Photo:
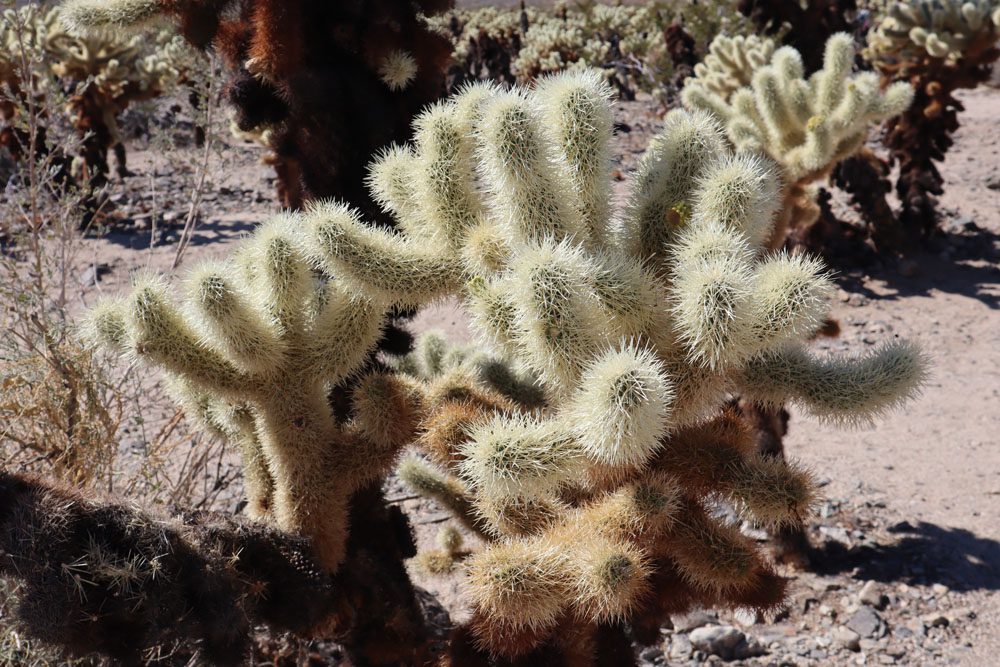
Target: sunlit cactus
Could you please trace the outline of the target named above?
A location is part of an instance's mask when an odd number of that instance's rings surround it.
[[[464,351],[448,352],[437,335],[426,340],[398,368],[424,384],[424,416],[417,441],[435,465],[413,459],[400,472],[416,490],[437,498],[490,544],[467,561],[474,616],[455,638],[491,655],[544,659],[547,650],[569,651],[557,638],[569,630],[592,643],[623,619],[658,618],[697,603],[774,609],[783,599],[783,586],[748,539],[707,512],[708,499],[726,498],[750,520],[769,527],[796,520],[808,511],[813,497],[809,475],[795,466],[758,456],[737,419],[722,410],[729,393],[756,381],[761,402],[795,399],[821,417],[847,423],[868,420],[915,393],[923,374],[923,359],[913,347],[894,346],[861,360],[815,360],[791,354],[821,326],[831,285],[818,261],[762,252],[780,205],[780,170],[768,157],[730,150],[722,127],[707,113],[674,111],[642,160],[628,205],[620,215],[610,207],[610,90],[598,75],[560,74],[527,91],[474,87],[425,113],[413,148],[389,150],[373,165],[371,183],[398,219],[397,234],[382,233],[339,204],[315,205],[308,213],[302,241],[323,268],[374,301],[421,305],[451,294],[462,298],[482,341],[494,348],[492,360]],[[542,401],[516,389],[528,377],[536,378]]]
[[[894,56],[904,60],[922,56],[923,51],[928,57],[942,59],[952,65],[966,56],[984,34],[995,30],[1000,21],[1000,4],[993,0],[912,0],[908,2],[893,2],[887,7],[886,15],[869,36],[869,50],[872,54]]]
[[[937,166],[953,143],[952,135],[959,128],[959,113],[964,106],[955,96],[956,91],[975,87],[989,80],[993,64],[1000,56],[997,40],[1000,35],[1000,4],[994,0],[978,0],[970,2],[910,0],[892,3],[871,34],[866,54],[882,75],[883,86],[895,81],[909,81],[916,91],[914,103],[904,114],[887,122],[884,143],[900,166],[895,190],[903,206],[899,216],[905,236],[897,246],[913,248],[937,230],[936,196],[943,193],[944,180]]]
[[[355,417],[345,425],[338,422],[327,399],[328,387],[362,370],[381,335],[386,318],[385,307],[347,290],[336,280],[316,280],[296,241],[296,219],[289,215],[275,219],[258,230],[229,261],[206,263],[191,272],[179,304],[163,281],[149,276],[138,277],[131,297],[95,308],[88,323],[93,336],[123,349],[129,355],[162,368],[174,380],[172,386],[203,420],[237,443],[243,456],[251,511],[260,518],[272,517],[280,528],[312,537],[322,563],[332,571],[342,562],[347,535],[347,502],[354,491],[390,467],[400,446],[412,439],[418,396],[411,396],[404,384],[390,376],[371,375],[355,386]]]
[[[720,34],[709,44],[709,52],[701,63],[697,64],[694,69],[694,78],[684,85],[694,85],[702,87],[726,100],[737,90],[750,85],[755,71],[769,62],[776,47],[772,39],[755,35],[746,36],[740,35],[731,38]]]
[[[63,25],[64,14],[60,8],[46,9],[31,4],[18,10],[7,10],[0,19],[0,76],[17,96],[22,94],[22,64],[28,64],[33,79],[29,87],[39,95],[66,95],[68,113],[81,141],[81,153],[74,166],[76,175],[97,186],[109,173],[108,152],[114,149],[119,177],[127,174],[126,155],[117,119],[131,104],[160,96],[173,88],[196,62],[193,54],[180,40],[163,31],[124,35],[105,30],[79,34],[69,32]],[[18,146],[11,136],[3,142],[16,157],[27,150],[27,146]],[[17,122],[2,130],[5,134],[18,133]],[[3,114],[11,121],[14,109],[10,109]]]
[[[783,47],[774,52],[769,63],[756,69],[749,86],[731,92],[728,98],[699,83],[697,76],[683,93],[685,107],[709,111],[724,124],[728,138],[738,151],[763,152],[779,165],[783,182],[781,212],[772,231],[769,247],[776,249],[783,246],[789,230],[808,227],[820,216],[811,184],[826,177],[839,162],[855,153],[863,146],[872,125],[904,111],[914,98],[909,84],[899,82],[882,89],[875,73],[852,73],[855,53],[852,36],[842,32],[831,37],[826,44],[823,68],[806,79],[801,55],[792,47]]]

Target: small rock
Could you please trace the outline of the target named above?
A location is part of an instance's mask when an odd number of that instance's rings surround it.
[[[935,595],[940,596],[947,594],[950,590],[948,586],[938,583],[932,584],[932,590]]]
[[[717,615],[711,612],[701,611],[694,612],[672,618],[675,630],[679,633],[686,633],[703,626],[716,624],[719,621]]]
[[[736,659],[738,657],[745,657],[748,644],[745,634],[733,626],[708,626],[695,629],[688,635],[693,646],[697,649],[711,655],[716,655],[726,660]]]
[[[181,215],[178,211],[165,211],[162,216],[162,221],[167,224],[170,224],[176,222],[180,219]]]
[[[690,657],[693,649],[691,642],[685,634],[675,635],[670,645],[668,654],[671,659],[675,661],[685,660]]]
[[[664,654],[660,647],[651,646],[643,649],[640,653],[640,658],[647,662],[654,662],[662,658]]]
[[[744,627],[750,627],[760,622],[760,616],[756,611],[740,608],[734,614],[734,620],[740,625]]]
[[[859,602],[870,606],[880,610],[884,609],[888,601],[888,597],[880,591],[878,585],[875,581],[869,580],[864,584],[859,593],[858,598]]]
[[[847,546],[851,546],[851,541],[847,532],[844,528],[833,526],[820,526],[819,531],[825,536],[834,541],[838,542]]]
[[[915,637],[924,637],[926,634],[926,627],[922,620],[918,619],[914,619],[905,626]]]
[[[950,623],[954,623],[961,620],[972,619],[978,618],[975,610],[968,608],[957,608],[950,611],[947,616]]]
[[[103,263],[89,265],[87,269],[83,271],[77,281],[84,287],[92,287],[97,285],[100,281],[102,277],[111,271],[110,265]]]
[[[849,306],[859,307],[867,305],[868,301],[867,297],[861,294],[853,293],[848,296],[847,302]]]
[[[846,623],[847,628],[855,632],[861,637],[876,637],[880,635],[884,625],[880,616],[871,606],[864,605],[854,613]]]
[[[833,632],[833,639],[836,644],[853,652],[860,652],[860,637],[858,633],[846,627],[838,627]]]
[[[949,618],[940,612],[933,612],[923,616],[921,620],[926,627],[947,627],[949,624]]]

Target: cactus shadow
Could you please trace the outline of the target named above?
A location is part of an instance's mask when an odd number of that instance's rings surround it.
[[[849,573],[857,580],[873,580],[885,583],[904,583],[916,586],[928,586],[938,583],[946,585],[953,590],[964,592],[981,590],[990,591],[1000,590],[1000,542],[979,536],[966,529],[942,526],[926,522],[911,523],[904,521],[889,527],[889,533],[898,536],[892,543],[851,547],[832,540],[812,550],[810,558],[816,573],[827,575]]]
[[[864,277],[856,272],[841,277],[841,284],[845,290],[859,293],[873,300],[893,300],[916,296],[931,296],[935,291],[966,296],[978,300],[992,310],[1000,309],[1000,235],[990,230],[970,224],[961,229],[944,232],[930,242],[928,249],[901,260],[895,266],[880,268],[870,273],[870,277],[883,282],[883,287],[878,293],[865,284]]]
[[[177,243],[182,233],[184,225],[171,225],[159,224],[155,238],[150,230],[141,231],[113,226],[101,235],[106,242],[132,250],[147,250],[152,246],[157,247]],[[209,220],[198,223],[190,242],[190,246],[199,246],[235,240],[247,235],[257,226],[258,221],[234,220]]]

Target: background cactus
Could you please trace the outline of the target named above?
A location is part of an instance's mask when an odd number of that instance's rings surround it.
[[[923,373],[921,356],[907,344],[890,344],[867,359],[816,360],[801,345],[822,324],[829,285],[820,264],[807,258],[761,253],[779,204],[779,170],[768,158],[746,151],[731,153],[722,130],[708,113],[672,112],[641,162],[621,227],[611,225],[610,184],[611,91],[598,73],[584,72],[544,78],[531,91],[477,85],[420,116],[415,145],[388,152],[372,168],[377,195],[397,216],[400,233],[391,234],[365,224],[346,206],[314,205],[303,233],[321,265],[370,298],[417,306],[448,294],[460,294],[483,340],[491,344],[512,377],[529,372],[544,388],[544,407],[527,406],[482,375],[481,366],[466,358],[426,383],[421,443],[439,468],[433,487],[452,498],[448,506],[495,541],[467,561],[474,617],[456,636],[452,650],[541,659],[555,651],[571,655],[562,640],[571,635],[587,646],[612,643],[627,619],[641,635],[664,617],[696,603],[773,609],[783,598],[783,584],[736,529],[712,517],[705,503],[720,494],[763,525],[778,525],[806,513],[813,497],[808,475],[785,462],[758,457],[748,430],[722,407],[730,390],[766,402],[794,399],[821,417],[849,423],[873,418],[916,392]],[[435,370],[447,355],[436,353],[408,368]],[[826,99],[847,76],[842,72],[823,83]]]
[[[318,0],[269,0],[177,3],[127,0],[72,0],[64,4],[68,24],[83,32],[98,27],[140,27],[159,13],[174,20],[184,38],[196,48],[214,51],[222,57],[229,76],[227,92],[239,129],[266,137],[278,178],[279,199],[285,208],[300,209],[309,199],[335,197],[354,203],[371,216],[379,214],[362,185],[364,168],[370,155],[387,143],[407,139],[412,115],[444,92],[444,69],[450,49],[447,40],[430,31],[418,14],[439,12],[452,4],[447,0],[352,2],[329,3]],[[400,75],[402,64],[409,76]]]
[[[912,101],[913,92],[906,83],[894,83],[883,91],[876,75],[864,72],[852,74],[855,53],[852,38],[846,34],[836,34],[827,41],[823,68],[806,80],[803,59],[794,48],[784,47],[775,51],[769,64],[754,71],[751,85],[731,93],[728,98],[713,92],[697,78],[685,89],[683,99],[686,107],[709,111],[725,124],[729,139],[738,150],[763,151],[780,165],[784,183],[781,212],[768,244],[773,249],[783,247],[789,230],[806,228],[817,220],[819,213],[812,184],[828,176],[836,164],[859,150],[867,138],[870,124],[903,112]],[[714,71],[706,69],[702,73],[713,78]]]
[[[814,0],[804,3],[794,0],[739,0],[738,10],[750,19],[757,32],[781,38],[784,43],[794,48],[800,53],[807,72],[811,73],[821,68],[825,57],[824,45],[829,37],[838,32],[853,32],[857,26],[858,3],[854,0]]]
[[[934,163],[942,161],[953,142],[951,136],[959,127],[958,113],[964,108],[954,95],[957,90],[975,87],[988,80],[992,65],[1000,55],[996,43],[1000,26],[1000,4],[994,1],[960,2],[954,0],[927,2],[916,1],[892,3],[871,34],[867,54],[882,75],[883,86],[895,81],[908,81],[916,91],[914,104],[899,117],[887,120],[884,143],[900,167],[896,188],[902,207],[899,218],[905,234],[895,246],[903,250],[930,236],[937,228],[935,196],[943,193],[943,179]]]
[[[75,177],[93,186],[102,186],[109,172],[108,152],[114,150],[119,177],[127,174],[126,153],[117,119],[131,104],[156,97],[172,89],[194,63],[194,53],[166,32],[154,31],[148,34],[123,36],[109,31],[98,31],[85,35],[72,35],[61,25],[61,10],[29,5],[16,10],[8,9],[0,20],[0,78],[11,89],[12,99],[4,101],[2,142],[16,160],[28,153],[27,137],[17,122],[18,100],[23,107],[26,90],[22,90],[23,63],[27,63],[31,75],[30,94],[65,101],[66,110],[81,142],[80,153],[72,167]],[[41,156],[46,149],[44,131],[35,149]]]
[[[634,99],[638,92],[647,92],[669,105],[711,37],[722,29],[739,30],[739,23],[727,3],[706,3],[679,6],[664,2],[650,2],[637,6],[610,6],[600,3],[556,3],[554,8],[522,7],[519,11],[487,7],[454,11],[431,20],[437,29],[450,36],[454,44],[454,63],[450,69],[449,90],[458,90],[463,83],[479,80],[490,80],[495,82],[528,84],[541,75],[572,69],[599,68],[622,99]]]
[[[725,35],[718,35],[709,46],[709,52],[701,63],[694,67],[694,76],[689,85],[703,88],[708,93],[717,95],[727,101],[737,90],[751,85],[753,76],[756,71],[770,62],[776,45],[771,39],[754,35],[746,36],[738,35],[731,38]]]

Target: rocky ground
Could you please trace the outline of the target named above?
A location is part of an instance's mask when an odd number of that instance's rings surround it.
[[[675,620],[672,628],[664,628],[661,644],[641,651],[644,665],[732,662],[745,665],[996,664],[1000,648],[1000,342],[1000,144],[996,116],[1000,92],[986,88],[963,96],[962,129],[943,169],[947,183],[941,207],[947,232],[932,250],[904,262],[880,261],[861,270],[845,268],[838,273],[840,289],[832,310],[844,330],[838,339],[819,341],[821,347],[857,352],[895,335],[916,339],[933,360],[933,376],[920,400],[875,426],[843,431],[794,414],[786,444],[788,454],[812,467],[823,483],[822,502],[808,529],[814,546],[810,572],[785,572],[795,577],[788,609],[773,620],[701,611]],[[177,168],[177,156],[139,147],[132,150],[130,165],[135,173],[112,199],[107,232],[87,240],[78,273],[82,305],[125,286],[131,271],[141,268],[169,270],[189,204],[192,174]],[[272,182],[256,148],[233,141],[210,164],[208,183],[182,270],[200,258],[222,255],[230,244],[275,210]],[[653,106],[641,102],[620,104],[618,192],[623,194],[636,160],[660,122]],[[421,544],[428,546],[447,517],[441,509],[394,485],[390,495],[410,513]],[[446,303],[418,315],[414,329],[440,329],[457,341],[469,336],[455,305]],[[463,617],[458,574],[438,580],[416,573],[419,582],[436,594],[455,620]],[[838,199],[835,210],[845,218],[855,215]],[[196,148],[178,149],[189,162],[198,158]]]

